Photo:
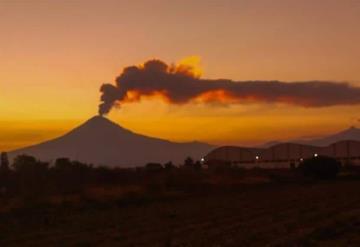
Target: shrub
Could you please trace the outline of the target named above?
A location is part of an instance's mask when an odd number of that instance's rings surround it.
[[[155,172],[160,171],[164,168],[163,167],[160,163],[147,163],[145,167],[146,171]]]
[[[220,174],[228,171],[231,170],[232,167],[231,162],[218,160],[212,160],[214,161],[209,161],[205,164],[207,165],[209,170],[216,173]]]
[[[317,156],[319,157],[315,157],[308,159],[304,160],[299,166],[299,168],[305,176],[314,178],[319,179],[331,179],[336,177],[340,169],[341,165],[341,163],[335,159],[330,157],[322,156]]]

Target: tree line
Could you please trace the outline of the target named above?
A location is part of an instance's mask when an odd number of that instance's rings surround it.
[[[40,160],[32,156],[23,154],[14,158],[11,165],[7,153],[3,152],[0,158],[0,195],[13,195],[17,194],[28,195],[58,194],[77,193],[90,185],[132,184],[137,184],[142,183],[148,179],[148,174],[154,174],[154,172],[171,172],[180,168],[170,161],[164,164],[156,163],[149,163],[141,167],[131,169],[121,168],[111,168],[103,166],[94,166],[94,165],[64,158],[58,158],[52,164]],[[189,168],[195,171],[201,169],[201,163],[189,157],[184,160],[181,168]]]

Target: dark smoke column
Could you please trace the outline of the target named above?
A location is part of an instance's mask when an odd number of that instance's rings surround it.
[[[118,88],[111,84],[103,84],[100,88],[101,96],[100,100],[101,102],[99,105],[98,114],[101,116],[103,116],[109,113],[112,107],[115,103],[118,98]]]

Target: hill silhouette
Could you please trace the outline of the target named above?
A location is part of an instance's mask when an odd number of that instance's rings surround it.
[[[277,145],[286,142],[296,143],[309,145],[316,146],[327,146],[340,141],[352,140],[355,141],[360,141],[360,129],[353,126],[349,128],[334,134],[318,138],[310,139],[301,139],[286,141],[270,141],[260,146],[264,148],[265,148]]]
[[[187,156],[191,156],[195,159],[199,159],[205,155],[214,147],[204,143],[196,142],[178,143],[151,137],[135,133],[120,126],[104,117],[96,116],[61,137],[28,147],[23,148],[10,152],[9,155],[12,158],[20,154],[26,154],[34,156],[45,161],[50,161],[60,157],[64,157],[98,165],[126,167],[142,166],[149,162],[157,162],[162,163],[171,161],[176,164],[184,161]]]
[[[351,127],[350,128],[328,136],[320,138],[309,140],[304,141],[304,143],[311,145],[320,146],[326,146],[339,141],[349,140],[360,141],[360,128]]]

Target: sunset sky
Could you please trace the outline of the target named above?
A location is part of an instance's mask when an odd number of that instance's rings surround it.
[[[97,114],[100,101],[99,87],[104,83],[113,83],[124,67],[141,64],[150,59],[159,59],[169,64],[179,64],[183,58],[191,57],[198,72],[206,79],[230,79],[234,81],[257,80],[303,81],[320,80],[346,82],[355,87],[360,87],[360,0],[300,0],[166,1],[99,1],[2,0],[0,7],[0,150],[8,150],[32,144],[59,136]],[[360,104],[317,107],[306,107],[273,102],[257,102],[227,105],[192,103],[178,105],[165,102],[158,98],[149,98],[136,102],[124,104],[120,109],[114,108],[107,117],[131,131],[176,141],[190,141],[195,140],[218,144],[253,145],[268,141],[318,136],[338,131],[352,126],[360,126]]]

